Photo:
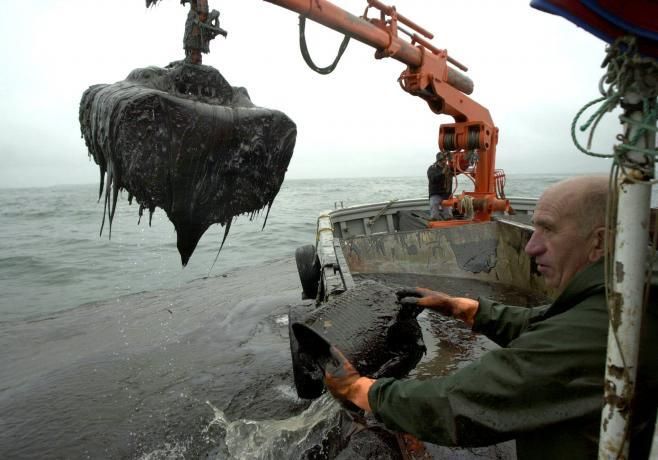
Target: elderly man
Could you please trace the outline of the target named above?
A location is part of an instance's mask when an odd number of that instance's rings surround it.
[[[401,290],[398,294],[400,302],[424,307],[460,319],[501,346],[450,376],[426,380],[372,379],[360,376],[335,348],[336,363],[325,370],[325,383],[335,397],[349,400],[366,411],[370,411],[390,429],[412,434],[423,440],[446,446],[482,446],[516,438],[518,459],[596,458],[603,398],[603,384],[608,327],[603,264],[605,231],[604,220],[608,186],[606,177],[577,177],[553,185],[541,196],[533,216],[535,230],[525,249],[534,259],[548,286],[557,288],[559,294],[553,303],[545,307],[529,308],[502,305],[487,299],[458,298],[421,288]],[[633,409],[631,440],[631,459],[648,457],[655,419],[658,396],[658,315],[654,299],[649,305],[644,323],[637,383],[638,398]]]

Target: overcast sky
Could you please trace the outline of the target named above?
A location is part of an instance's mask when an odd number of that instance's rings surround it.
[[[183,57],[182,36],[187,10],[178,0],[163,0],[156,8],[145,9],[144,0],[23,0],[3,3],[0,19],[0,148],[0,187],[33,186],[98,182],[98,168],[89,158],[79,130],[78,105],[84,89],[93,84],[123,80],[132,69],[151,65],[164,66]],[[395,81],[405,66],[394,60],[375,61],[372,48],[352,40],[336,71],[327,77],[315,73],[306,66],[299,52],[296,14],[260,0],[210,0],[210,7],[221,10],[221,26],[230,32],[226,41],[220,36],[211,43],[211,53],[204,56],[204,64],[216,67],[233,86],[246,86],[255,105],[282,110],[296,122],[298,129],[297,145],[286,178],[297,178],[424,175],[437,149],[438,124],[452,122],[452,118],[434,115],[422,100],[404,93]],[[533,10],[527,0],[396,0],[397,11],[435,33],[434,44],[469,67],[468,75],[475,81],[474,99],[489,109],[500,132],[496,165],[511,173],[563,173],[608,171],[609,161],[588,158],[574,150],[568,128],[578,108],[597,96],[605,43],[563,19]],[[306,25],[310,52],[319,65],[331,63],[342,37],[316,24]],[[597,149],[608,152],[620,128],[616,115],[611,115],[601,128]],[[366,0],[339,0],[334,2],[355,14],[362,14]]]

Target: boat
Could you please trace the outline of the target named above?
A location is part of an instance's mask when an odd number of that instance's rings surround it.
[[[311,306],[292,306],[289,315],[289,325],[314,308],[320,308],[366,280],[376,280],[388,285],[422,286],[456,295],[482,296],[517,305],[535,306],[548,303],[555,292],[546,286],[532,258],[523,249],[533,233],[531,218],[537,202],[536,198],[510,197],[509,202],[513,213],[494,213],[490,221],[438,228],[430,227],[428,199],[407,199],[342,207],[319,213],[314,242],[297,248],[295,257],[304,299],[313,299]],[[427,312],[419,318],[428,352],[410,374],[418,379],[447,375],[496,346],[485,337],[473,334],[456,320],[446,318],[435,312]],[[318,396],[322,388],[321,374],[309,375],[308,364],[300,360],[298,343],[294,333],[290,330],[294,383],[299,396],[312,399]],[[516,458],[513,443],[508,442],[474,450],[424,445],[435,458]],[[655,207],[651,212],[651,238],[655,234],[658,211]]]
[[[361,280],[372,279],[399,286],[430,284],[434,287],[456,295],[466,288],[471,296],[485,295],[492,292],[512,294],[524,304],[536,305],[546,301],[553,293],[545,284],[533,260],[523,250],[532,233],[531,218],[537,199],[520,197],[508,199],[515,214],[501,213],[493,215],[491,221],[436,228],[429,227],[428,199],[406,199],[344,207],[322,212],[317,219],[315,242],[296,248],[295,257],[304,299],[313,299],[316,307],[323,305],[355,286]],[[297,387],[298,393],[304,394],[304,388]]]
[[[338,208],[320,213],[317,222],[315,242],[296,248],[295,257],[302,288],[302,298],[314,300],[310,306],[290,306],[289,325],[316,308],[321,308],[367,280],[375,280],[387,285],[419,285],[458,295],[498,297],[502,300],[533,306],[546,302],[552,292],[544,283],[533,261],[523,250],[532,233],[531,217],[537,201],[533,198],[509,198],[514,214],[498,212],[487,222],[430,228],[429,199],[404,199]],[[422,313],[419,319],[427,351],[411,374],[417,378],[445,375],[493,347],[493,343],[458,326],[456,320],[445,318],[434,312]],[[307,358],[300,354],[300,346],[291,327],[289,336],[292,356],[294,382],[299,397],[311,399],[316,398],[322,390],[322,375],[312,371]],[[509,442],[475,450],[424,445],[435,458],[515,458],[513,443]]]
[[[323,212],[318,216],[315,243],[297,248],[295,257],[305,298],[314,298],[321,303],[353,287],[355,275],[364,277],[375,274],[414,274],[467,279],[503,285],[519,290],[526,290],[538,295],[548,296],[552,293],[545,285],[530,257],[522,251],[533,230],[530,219],[537,200],[533,198],[511,198],[510,202],[515,214],[501,213],[488,222],[437,229],[429,228],[428,199],[410,199],[352,206]]]

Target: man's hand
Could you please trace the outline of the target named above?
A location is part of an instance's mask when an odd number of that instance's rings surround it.
[[[368,392],[375,380],[365,377],[360,376],[358,372],[342,353],[336,347],[332,346],[330,348],[331,359],[325,365],[325,377],[324,382],[326,387],[335,398],[342,401],[350,401],[357,406],[362,409],[370,412],[371,410],[368,400]]]
[[[397,291],[396,295],[400,304],[404,306],[413,307],[421,307],[435,310],[443,315],[453,317],[459,319],[472,326],[480,303],[477,300],[460,297],[453,297],[441,292],[433,291],[429,289],[421,288],[403,288]]]

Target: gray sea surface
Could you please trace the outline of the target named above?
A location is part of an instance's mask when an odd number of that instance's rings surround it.
[[[214,266],[224,229],[216,225],[205,234],[186,268],[181,267],[173,226],[161,210],[156,210],[150,227],[146,215],[138,226],[138,207],[120,199],[109,239],[109,225],[99,237],[103,208],[94,185],[0,190],[0,458],[210,458],[227,459],[334,458],[336,453],[326,441],[342,428],[337,404],[326,395],[312,403],[298,399],[292,384],[287,319],[288,307],[304,303],[294,261],[295,248],[315,241],[316,219],[321,211],[342,206],[426,196],[426,179],[420,178],[389,178],[286,180],[274,203],[264,230],[264,214],[252,220],[239,216]],[[565,177],[554,175],[507,176],[507,196],[537,197],[546,186]],[[442,320],[423,314],[419,319],[425,329]],[[454,361],[446,369],[460,367]]]
[[[342,206],[426,196],[426,178],[375,178],[308,180],[286,180],[274,202],[264,229],[264,213],[250,221],[245,215],[236,218],[226,243],[213,267],[223,234],[223,228],[216,224],[206,232],[187,266],[182,268],[176,246],[175,230],[163,210],[156,209],[150,227],[147,214],[138,222],[138,204],[128,205],[126,192],[120,198],[110,234],[108,221],[100,237],[103,205],[97,201],[97,187],[93,185],[78,185],[44,188],[0,189],[0,321],[12,321],[47,315],[75,308],[86,303],[106,300],[137,292],[155,292],[164,288],[181,288],[192,280],[217,276],[277,259],[292,259],[296,247],[314,242],[316,221],[321,211]],[[549,184],[566,176],[510,176],[506,189],[509,196],[536,196]]]

